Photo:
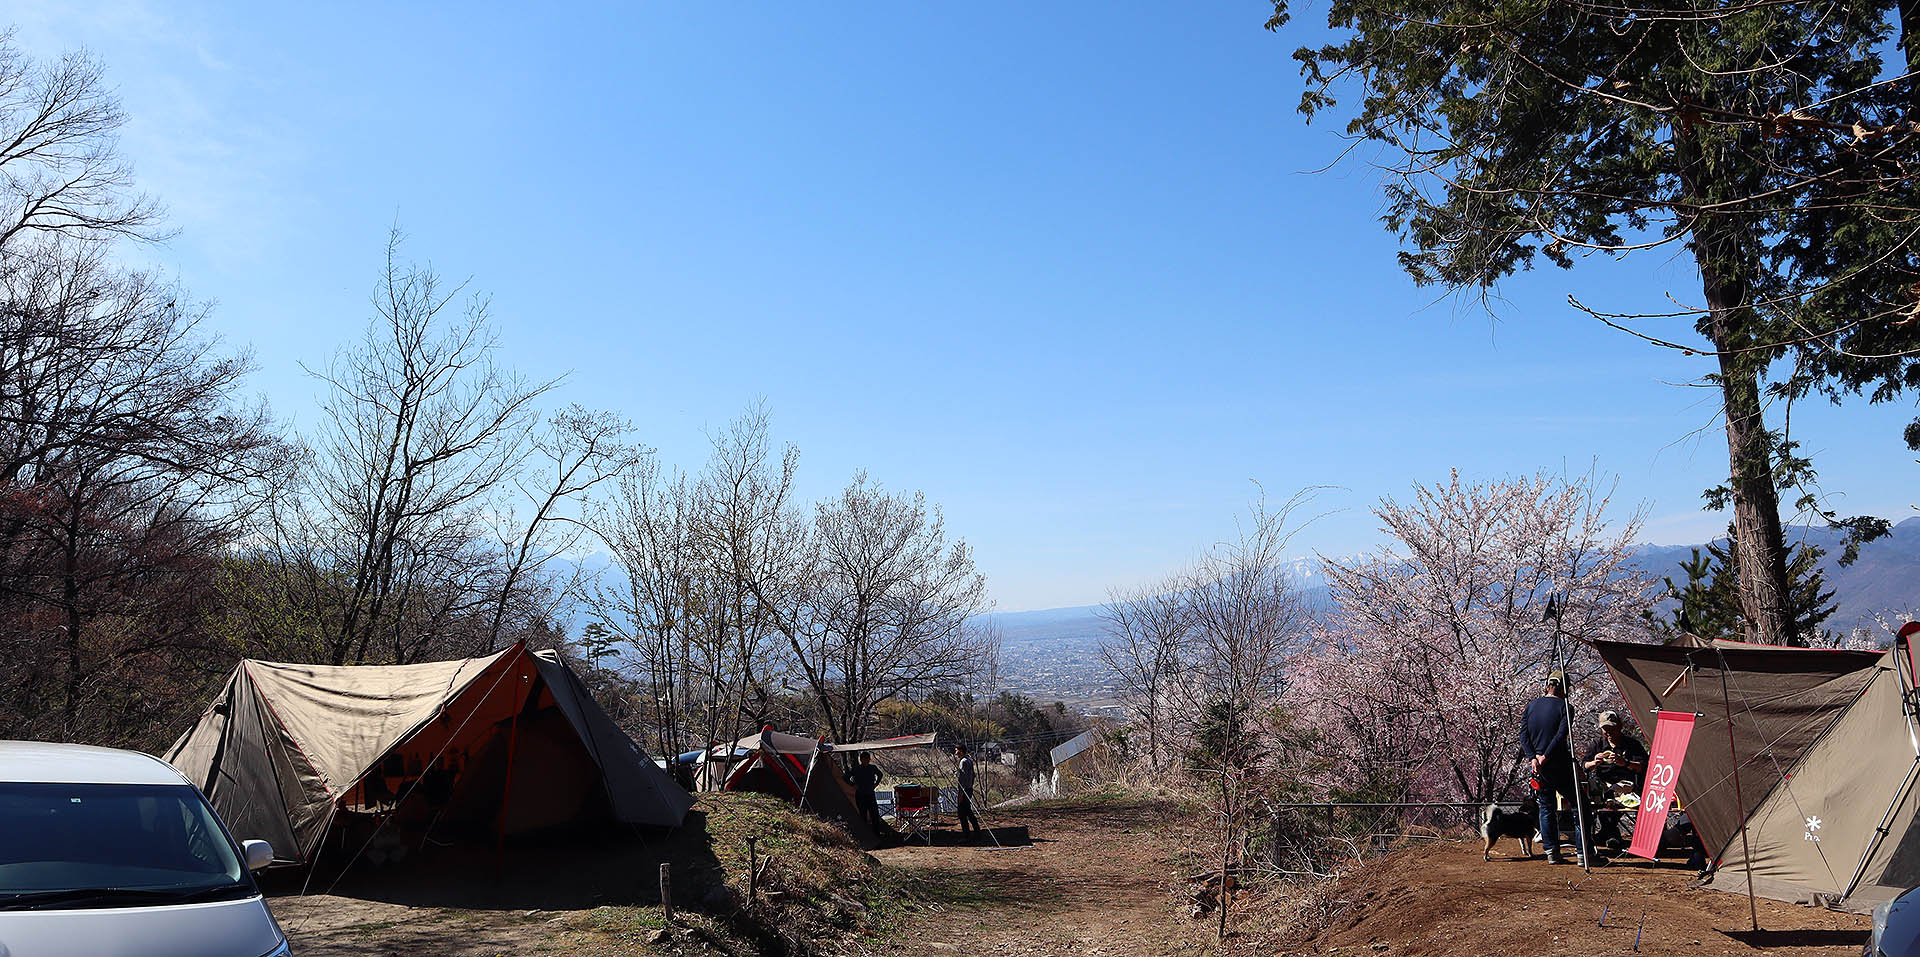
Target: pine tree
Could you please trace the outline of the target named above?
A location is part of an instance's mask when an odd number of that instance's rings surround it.
[[[1743,616],[1738,589],[1738,565],[1733,559],[1735,530],[1730,526],[1728,542],[1707,544],[1704,556],[1698,547],[1679,565],[1686,576],[1686,585],[1677,587],[1672,577],[1666,579],[1669,594],[1679,604],[1664,616],[1649,612],[1648,619],[1656,634],[1669,641],[1685,633],[1701,638],[1749,641],[1753,638]],[[1838,610],[1819,563],[1825,550],[1802,542],[1792,547],[1787,565],[1790,576],[1787,607],[1792,633],[1788,644],[1799,646],[1836,644],[1836,635],[1822,627]]]

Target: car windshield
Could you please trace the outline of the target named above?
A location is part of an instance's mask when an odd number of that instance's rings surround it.
[[[0,783],[0,908],[129,906],[248,897],[255,889],[229,838],[197,791],[189,785],[139,785]]]

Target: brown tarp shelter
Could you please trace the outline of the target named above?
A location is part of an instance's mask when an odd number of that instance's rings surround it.
[[[1880,653],[1793,648],[1695,639],[1685,644],[1655,645],[1605,641],[1592,641],[1642,730],[1653,730],[1656,710],[1676,710],[1700,714],[1675,789],[1711,862],[1721,862],[1730,843],[1737,843],[1743,807],[1751,811],[1771,792],[1803,752],[1858,698],[1874,677]],[[1739,760],[1739,791],[1734,786],[1735,755]]]
[[[1778,899],[1813,902],[1863,912],[1920,884],[1920,827],[1916,827],[1916,774],[1920,772],[1920,729],[1915,725],[1912,660],[1904,642],[1879,656],[1861,693],[1791,767],[1785,780],[1755,805],[1748,821],[1747,855],[1737,839],[1727,847],[1711,886],[1740,894],[1746,889],[1746,863],[1750,859],[1755,893]]]
[[[533,652],[518,644],[490,657],[396,666],[331,666],[242,660],[198,723],[178,740],[164,757],[195,783],[237,836],[270,841],[282,862],[311,863],[338,817],[419,811],[430,828],[490,830],[501,836],[594,821],[665,827],[679,826],[693,802],[594,702],[582,683],[552,652]]]

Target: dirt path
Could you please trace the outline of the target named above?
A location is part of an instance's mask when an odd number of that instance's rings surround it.
[[[924,902],[889,938],[890,953],[913,955],[1017,955],[1021,957],[1150,957],[1211,952],[1211,945],[1190,921],[1176,913],[1170,890],[1173,815],[1149,805],[1094,803],[1000,810],[988,815],[987,822],[996,826],[1026,826],[1035,840],[1031,847],[1011,848],[908,845],[875,853],[886,865],[912,870]]]
[[[1760,899],[1757,906],[1762,933],[1751,932],[1746,897],[1692,886],[1693,873],[1671,861],[1656,869],[1634,859],[1585,874],[1576,867],[1548,865],[1543,859],[1485,861],[1475,843],[1447,841],[1403,851],[1373,862],[1330,892],[1343,912],[1312,940],[1255,939],[1257,953],[1468,955],[1685,955],[1803,957],[1856,957],[1867,939],[1866,917]]]

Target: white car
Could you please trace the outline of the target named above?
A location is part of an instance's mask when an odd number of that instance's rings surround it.
[[[287,940],[269,911],[250,872],[272,861],[272,848],[259,840],[237,845],[196,788],[168,764],[145,754],[77,745],[0,741],[0,957],[285,957]]]

